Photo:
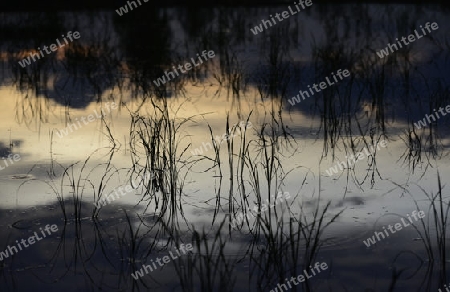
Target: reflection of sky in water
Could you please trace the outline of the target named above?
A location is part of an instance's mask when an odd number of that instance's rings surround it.
[[[324,251],[320,253],[320,262],[337,261],[339,280],[330,278],[328,283],[336,287],[346,281],[355,281],[354,287],[368,287],[373,279],[370,266],[380,272],[382,287],[389,287],[390,275],[385,260],[399,252],[391,246],[408,243],[412,251],[423,254],[423,247],[412,230],[406,230],[366,251],[361,242],[389,222],[398,222],[397,214],[404,215],[416,209],[414,198],[425,214],[432,214],[423,191],[437,194],[437,169],[443,181],[447,179],[447,118],[440,118],[438,126],[423,131],[413,131],[412,124],[434,108],[448,104],[447,15],[432,8],[395,5],[347,5],[339,8],[314,4],[309,12],[303,12],[254,36],[248,30],[270,14],[281,9],[276,7],[212,10],[198,21],[193,11],[172,8],[154,12],[145,18],[137,9],[133,18],[119,18],[108,13],[86,14],[62,13],[56,17],[63,28],[75,26],[82,36],[76,45],[63,49],[26,69],[18,68],[15,56],[58,37],[54,29],[46,31],[36,42],[9,38],[2,43],[0,56],[4,63],[0,93],[0,157],[18,153],[22,159],[0,171],[0,189],[4,234],[14,233],[13,238],[25,238],[27,234],[18,233],[13,224],[19,220],[32,230],[37,230],[42,217],[63,224],[55,191],[64,190],[64,199],[73,200],[72,181],[65,176],[62,168],[77,162],[70,174],[81,186],[83,227],[91,228],[92,207],[101,181],[104,195],[128,184],[135,163],[142,165],[146,160],[144,143],[139,144],[139,161],[132,161],[130,125],[137,116],[156,117],[152,104],[164,105],[156,96],[166,96],[169,116],[177,125],[192,117],[177,130],[178,148],[177,165],[190,165],[181,168],[179,176],[183,178],[183,195],[176,194],[173,201],[184,209],[175,221],[201,228],[220,223],[230,212],[228,200],[239,200],[239,193],[244,187],[248,209],[258,204],[254,189],[260,190],[264,202],[268,194],[267,166],[261,146],[278,137],[276,160],[283,172],[283,181],[278,177],[271,178],[270,189],[276,183],[293,197],[269,211],[282,213],[287,224],[304,211],[310,219],[318,202],[322,207],[331,200],[328,217],[345,210],[324,234]],[[208,126],[214,136],[226,134],[227,114],[232,126],[250,117],[253,126],[245,131],[249,158],[244,164],[258,169],[260,185],[254,186],[250,171],[246,170],[243,181],[235,181],[231,193],[229,150],[225,142],[220,144],[221,173],[214,161],[217,153],[210,149],[204,153],[207,158],[193,163],[192,150],[212,141]],[[123,208],[130,214],[137,209],[153,225],[163,205],[153,200],[144,212],[147,202],[141,200],[145,190],[142,186],[109,203],[99,215],[106,233],[107,227],[126,230]],[[197,69],[171,81],[166,88],[154,88],[152,81],[174,65],[183,64],[205,49],[216,51],[216,57]],[[388,62],[379,59],[375,53],[397,37],[408,35],[427,21],[438,21],[439,29],[392,55]],[[339,69],[350,69],[351,77],[292,107],[286,100]],[[328,177],[326,170],[348,156],[376,143],[381,137],[388,140],[387,148],[378,149],[375,162],[369,156],[357,162],[352,169]],[[225,250],[230,258],[247,254],[242,242],[249,241],[248,234],[236,234]],[[234,143],[233,178],[239,178],[241,133],[227,142]],[[244,291],[245,275],[251,268],[246,264],[240,264],[236,291]],[[60,137],[57,132],[93,114],[88,123]],[[111,251],[114,264],[132,258],[115,246]],[[96,116],[108,101],[120,104],[119,108],[106,111],[103,121]],[[147,245],[156,237],[165,243],[169,236],[153,232],[144,236]],[[3,23],[7,32],[23,15],[17,17],[6,16]],[[269,241],[261,235],[257,247],[267,253]],[[399,268],[411,264],[413,259],[398,257]],[[164,187],[155,177],[152,184],[160,195]],[[413,289],[416,283],[402,281],[398,287]],[[181,233],[189,241],[192,231],[183,226]],[[70,222],[67,233],[73,238],[77,231]],[[153,18],[153,22],[135,26],[139,20]],[[142,34],[152,30],[151,45]],[[85,240],[90,244],[95,232],[88,231]],[[111,243],[118,240],[112,232],[106,236]],[[34,262],[39,262],[49,254],[37,254]],[[105,260],[96,252],[94,257],[104,266]],[[78,212],[67,203],[68,215]],[[164,272],[160,279],[170,283],[170,277]],[[266,287],[274,287],[277,281],[272,277]],[[132,214],[132,224],[138,226],[139,219]],[[216,196],[219,192],[221,206],[216,205]],[[117,145],[112,156],[110,150],[113,144]],[[2,237],[2,244],[12,241]],[[231,212],[241,212],[240,206]],[[351,273],[361,275],[357,280]]]

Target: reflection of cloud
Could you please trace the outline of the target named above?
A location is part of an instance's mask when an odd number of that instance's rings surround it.
[[[18,174],[10,176],[11,179],[21,180],[26,179],[31,179],[36,178],[32,175],[30,174]]]
[[[359,205],[363,205],[365,204],[365,200],[361,197],[347,197],[343,199],[338,202],[337,202],[335,207],[341,207],[345,204],[347,204],[355,206]]]
[[[6,157],[12,153],[11,149],[14,147],[20,147],[22,143],[22,140],[13,140],[9,143],[6,143],[0,142],[0,157],[2,157],[2,158]]]

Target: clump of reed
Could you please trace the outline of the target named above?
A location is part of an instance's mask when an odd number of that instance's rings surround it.
[[[300,212],[296,216],[290,207],[293,203],[287,204],[281,213],[274,212],[273,219],[266,213],[260,217],[260,232],[254,232],[252,242],[250,246],[250,259],[252,272],[256,273],[258,289],[267,289],[276,283],[283,282],[286,277],[299,274],[301,270],[306,269],[314,262],[324,241],[322,237],[326,228],[330,226],[345,211],[342,210],[334,214],[329,214],[329,209],[331,201],[322,206],[320,194],[313,209],[308,211],[304,206],[299,204]],[[304,290],[309,291],[309,281],[303,283]],[[289,218],[287,223],[284,216],[286,212]],[[255,246],[260,246],[259,251],[255,252]]]
[[[413,184],[418,187],[428,201],[429,205],[428,210],[421,209],[418,202],[424,200],[419,200],[407,189],[402,186],[399,186],[402,190],[412,198],[418,211],[419,210],[423,210],[427,214],[425,218],[420,219],[420,223],[412,224],[413,227],[417,232],[424,246],[428,259],[428,264],[427,273],[431,273],[435,264],[439,269],[439,278],[442,284],[447,283],[447,267],[448,263],[446,246],[447,248],[448,227],[450,208],[450,203],[446,200],[439,170],[437,170],[437,189],[433,192],[428,191],[418,184],[414,183]]]
[[[236,272],[237,258],[226,254],[228,239],[224,237],[222,231],[227,220],[223,220],[217,228],[213,228],[210,232],[193,230],[191,241],[195,250],[186,255],[174,261],[175,268],[180,282],[182,291],[190,292],[195,291],[234,291],[236,283],[237,271]],[[177,245],[180,240],[180,236],[178,232],[173,238]]]
[[[172,117],[169,109],[167,105],[167,100],[163,99],[156,102],[152,101],[153,115],[142,115],[138,113],[132,113],[130,131],[130,146],[133,165],[132,168],[132,173],[138,173],[142,172],[155,174],[151,181],[144,182],[144,190],[141,202],[145,200],[148,208],[151,204],[161,215],[168,214],[176,223],[177,210],[182,210],[183,192],[184,180],[192,164],[186,159],[182,157],[188,149],[190,145],[189,143],[183,150],[180,145],[183,139],[179,134],[183,125],[190,121],[192,121],[193,117],[179,119]],[[181,106],[173,114],[175,117]]]

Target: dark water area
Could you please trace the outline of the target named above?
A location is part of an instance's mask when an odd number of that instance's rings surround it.
[[[349,3],[339,5],[313,1],[282,3],[244,2],[233,7],[158,5],[142,0],[139,5],[114,0],[99,9],[56,6],[55,11],[21,8],[18,1],[10,12],[0,12],[0,291],[399,291],[445,291],[450,285],[448,239],[449,190],[450,61],[449,9],[433,2],[413,4]]]
[[[150,6],[154,8],[173,7],[183,8],[190,7],[196,8],[203,7],[210,7],[214,8],[227,7],[236,8],[245,6],[250,7],[289,5],[293,5],[306,0],[297,1],[283,0],[195,0],[191,1],[175,0],[160,1],[142,0],[135,0],[131,1],[125,0],[103,0],[91,1],[87,0],[71,1],[43,0],[39,1],[25,0],[17,0],[15,1],[6,1],[0,2],[0,11],[41,11],[93,11],[102,9],[111,10],[121,6],[126,5],[130,2],[134,2],[138,5]],[[433,4],[446,9],[450,7],[448,1],[444,0],[430,0],[426,2],[415,0],[372,0],[366,1],[344,0],[339,1],[327,0],[315,0],[314,3],[324,5],[332,5],[339,6],[342,4],[401,4],[416,5]]]

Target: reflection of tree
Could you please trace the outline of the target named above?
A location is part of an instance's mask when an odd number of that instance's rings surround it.
[[[189,6],[184,9],[180,11],[182,21],[185,25],[183,27],[189,39],[196,39],[200,38],[207,42],[208,40],[205,36],[205,32],[211,31],[211,25],[215,17],[216,17],[214,13],[215,9],[207,8],[202,8]]]
[[[136,88],[141,88],[146,93],[157,93],[158,95],[165,94],[165,90],[160,91],[160,88],[155,86],[152,82],[155,79],[162,76],[165,70],[171,70],[172,62],[170,50],[171,41],[171,34],[168,17],[166,11],[154,8],[150,6],[142,6],[127,15],[121,16],[116,15],[113,21],[120,38],[120,45],[126,57],[125,63],[129,71],[131,81],[135,84]],[[171,84],[178,79],[174,79],[167,84]]]

